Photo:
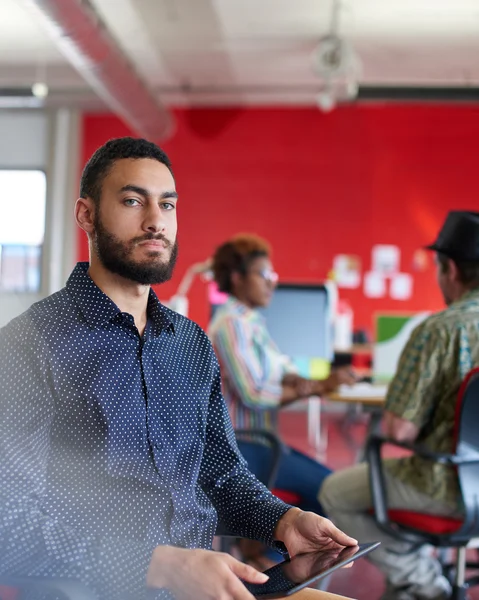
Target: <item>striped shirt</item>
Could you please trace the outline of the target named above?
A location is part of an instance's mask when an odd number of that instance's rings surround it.
[[[282,378],[289,373],[294,373],[295,369],[289,357],[282,354],[268,333],[264,318],[255,310],[249,308],[230,296],[226,303],[219,308],[210,326],[209,333],[220,364],[223,383],[223,393],[226,400],[234,427],[238,429],[246,429],[257,428],[271,430],[277,430],[277,414],[282,394]]]

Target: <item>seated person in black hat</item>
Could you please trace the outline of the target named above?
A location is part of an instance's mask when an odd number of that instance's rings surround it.
[[[383,423],[385,433],[396,440],[420,443],[437,452],[451,452],[453,445],[453,432],[456,398],[462,381],[472,368],[479,365],[479,212],[455,211],[449,213],[436,242],[427,248],[435,251],[437,256],[437,280],[448,309],[426,318],[413,332],[402,354],[396,375],[391,384],[387,395]],[[363,463],[333,474],[324,481],[319,499],[332,520],[360,540],[382,540],[381,547],[369,558],[386,574],[387,586],[383,599],[411,600],[449,598],[450,584],[441,574],[440,565],[426,547],[418,548],[392,538],[381,531],[368,511],[372,507],[367,464]],[[385,474],[389,507],[445,516],[461,516],[460,492],[454,469],[445,465],[433,464],[417,457],[385,460]]]

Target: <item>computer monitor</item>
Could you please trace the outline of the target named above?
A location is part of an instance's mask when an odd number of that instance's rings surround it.
[[[272,300],[268,307],[259,309],[260,313],[265,317],[267,326],[272,338],[279,348],[281,352],[291,357],[298,371],[302,376],[320,379],[327,377],[334,353],[333,346],[333,328],[331,314],[331,298],[327,286],[320,284],[297,284],[279,283],[273,295]],[[219,306],[226,300],[227,296],[219,294],[213,286],[209,293],[212,318]]]
[[[302,376],[316,378],[322,378],[328,375],[329,365],[333,358],[333,332],[330,301],[328,290],[325,285],[317,284],[292,284],[280,283],[275,291],[270,305],[259,311],[264,315],[269,332],[281,351],[292,358]]]
[[[413,331],[423,320],[429,316],[430,312],[425,311],[418,313],[387,313],[383,314],[377,313],[375,316],[375,343],[373,347],[373,377],[376,382],[389,383],[395,375],[400,356]]]

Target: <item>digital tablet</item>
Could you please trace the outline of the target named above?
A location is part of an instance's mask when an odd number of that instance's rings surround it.
[[[311,584],[327,576],[336,570],[370,552],[379,546],[381,542],[374,542],[343,548],[302,554],[286,560],[265,571],[270,579],[264,584],[243,583],[256,598],[263,600],[277,598],[291,595]]]

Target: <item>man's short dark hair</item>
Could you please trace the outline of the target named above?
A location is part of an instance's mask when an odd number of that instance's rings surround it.
[[[122,159],[153,159],[165,165],[173,175],[171,163],[167,155],[159,146],[145,139],[128,137],[124,137],[110,140],[95,151],[83,170],[80,183],[80,197],[84,198],[91,197],[97,205],[100,200],[103,181],[115,162]]]
[[[479,286],[479,261],[459,261],[452,259],[441,253],[437,253],[437,256],[440,267],[442,273],[447,273],[449,268],[449,260],[453,260],[457,267],[460,281],[465,287],[472,289]]]

